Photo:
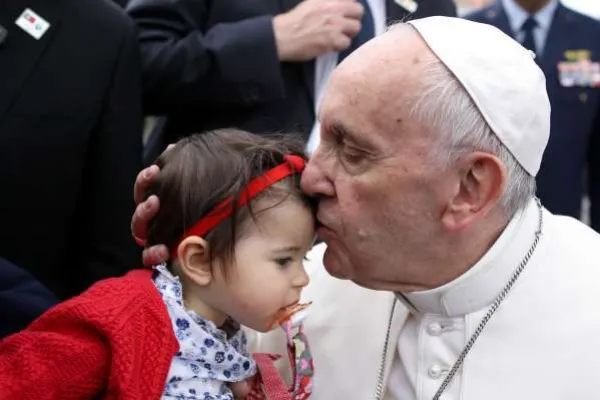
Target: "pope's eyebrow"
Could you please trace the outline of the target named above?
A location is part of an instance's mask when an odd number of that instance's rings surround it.
[[[349,129],[340,122],[336,121],[331,124],[330,129],[332,134],[336,140],[336,141],[341,142],[343,141],[357,146],[361,148],[369,150],[374,148],[373,144],[366,140]]]
[[[341,140],[347,138],[347,137],[351,138],[352,136],[348,131],[343,125],[343,124],[336,122],[335,122],[331,125],[330,129],[332,133],[336,138],[337,139]]]

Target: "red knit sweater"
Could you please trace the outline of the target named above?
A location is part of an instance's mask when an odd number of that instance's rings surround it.
[[[148,270],[135,270],[123,277],[101,281],[80,296],[60,304],[47,312],[31,324],[26,330],[8,337],[0,343],[0,399],[47,399],[60,400],[93,398],[131,400],[159,399],[162,394],[172,360],[178,349],[178,343],[174,335],[167,310],[151,279],[152,272]]]

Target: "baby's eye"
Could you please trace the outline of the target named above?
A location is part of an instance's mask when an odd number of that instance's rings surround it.
[[[293,260],[291,257],[287,257],[283,258],[280,258],[275,260],[279,267],[284,268],[288,266]]]

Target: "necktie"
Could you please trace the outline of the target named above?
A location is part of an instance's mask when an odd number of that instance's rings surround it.
[[[522,45],[529,50],[537,54],[537,51],[533,33],[538,24],[534,17],[530,16],[522,25],[521,30],[525,35],[523,40]]]
[[[338,63],[363,44],[375,36],[375,32],[373,16],[367,0],[356,0],[363,5],[364,9],[364,13],[362,17],[361,24],[361,29],[359,33],[355,36],[351,42],[350,46],[346,49],[340,52],[338,58]]]

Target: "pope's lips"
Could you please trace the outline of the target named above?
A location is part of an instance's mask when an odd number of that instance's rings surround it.
[[[317,231],[316,232],[319,237],[323,238],[323,236],[331,236],[335,234],[335,233],[332,229],[327,226],[323,224],[321,224],[317,227]]]
[[[334,233],[334,232],[329,226],[327,222],[324,222],[317,214],[317,231],[323,230],[324,231],[327,233]]]

